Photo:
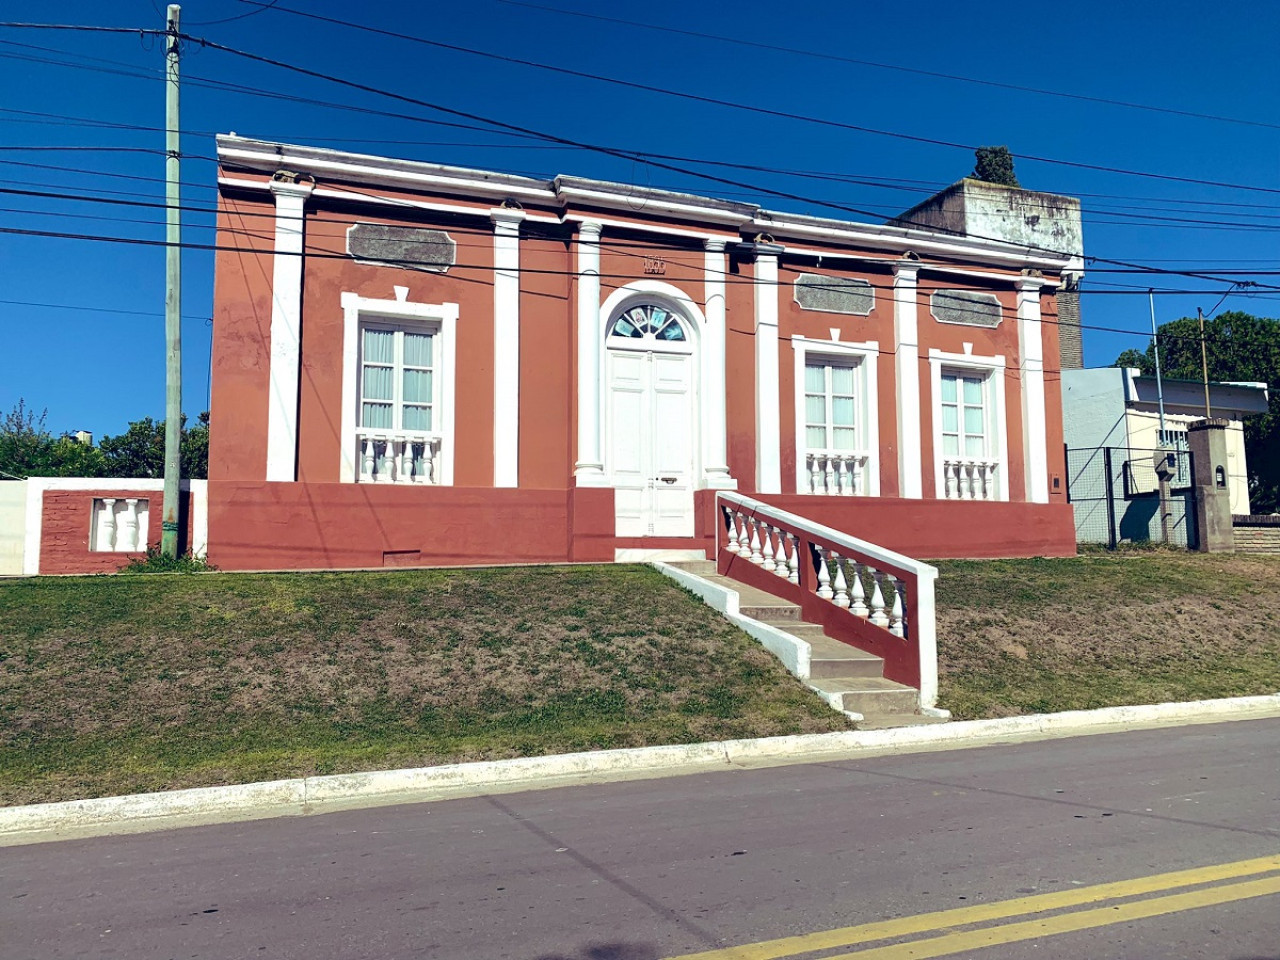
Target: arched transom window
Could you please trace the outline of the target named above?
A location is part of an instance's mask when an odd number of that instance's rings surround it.
[[[663,342],[685,342],[687,338],[681,322],[673,312],[662,306],[650,303],[644,303],[627,308],[613,323],[609,331],[609,337],[623,338],[632,341],[643,340]]]

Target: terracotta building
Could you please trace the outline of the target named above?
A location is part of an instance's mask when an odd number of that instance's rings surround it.
[[[1073,554],[1073,518],[1065,500],[1057,293],[1079,275],[1078,254],[909,220],[886,226],[772,212],[748,204],[571,177],[544,180],[224,136],[218,139],[220,203],[215,295],[208,523],[210,560],[226,569],[625,559],[713,550],[716,490],[735,490],[896,551],[919,557]]]

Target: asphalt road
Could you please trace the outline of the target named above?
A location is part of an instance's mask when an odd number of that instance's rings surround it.
[[[724,772],[0,849],[0,959],[14,958],[449,958],[453,960],[651,960],[717,950],[714,957],[991,957],[1259,960],[1280,959],[1280,719],[1235,722],[801,766]],[[723,948],[763,943],[737,955]]]

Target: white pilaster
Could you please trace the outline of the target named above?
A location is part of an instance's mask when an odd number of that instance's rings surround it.
[[[314,183],[273,180],[269,185],[276,202],[275,243],[273,260],[266,480],[271,481],[294,481],[296,476],[300,366],[301,302],[303,269],[304,209],[306,201],[314,189]]]
[[[702,393],[704,488],[736,490],[737,483],[730,475],[727,458],[726,389],[726,309],[725,292],[727,267],[726,242],[720,239],[710,239],[705,242],[704,277],[705,299],[705,331],[702,339],[703,385]]]
[[[601,451],[601,370],[604,332],[600,320],[600,248],[601,224],[593,221],[583,221],[579,227],[577,250],[578,293],[577,302],[577,422],[577,457],[574,468],[575,480],[577,486],[607,486]]]
[[[760,493],[781,493],[780,385],[779,370],[778,289],[778,258],[784,249],[780,244],[758,243],[754,247],[756,256],[754,292],[755,308],[756,373],[756,491]]]
[[[524,210],[500,208],[490,210],[494,227],[494,487],[518,487],[519,424],[520,332],[519,315],[520,309],[519,236],[520,224],[525,218]]]
[[[1026,501],[1046,504],[1049,500],[1047,459],[1047,431],[1040,291],[1044,278],[1036,276],[1024,276],[1015,280],[1018,325],[1023,427],[1023,439],[1026,485]]]
[[[923,494],[922,440],[919,371],[918,299],[917,288],[919,261],[904,259],[896,263],[894,276],[895,381],[899,484],[900,496],[904,498],[921,498]]]

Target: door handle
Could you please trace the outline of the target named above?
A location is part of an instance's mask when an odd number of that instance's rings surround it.
[[[655,478],[668,485],[673,484],[677,481],[678,477],[661,477],[659,478]]]

